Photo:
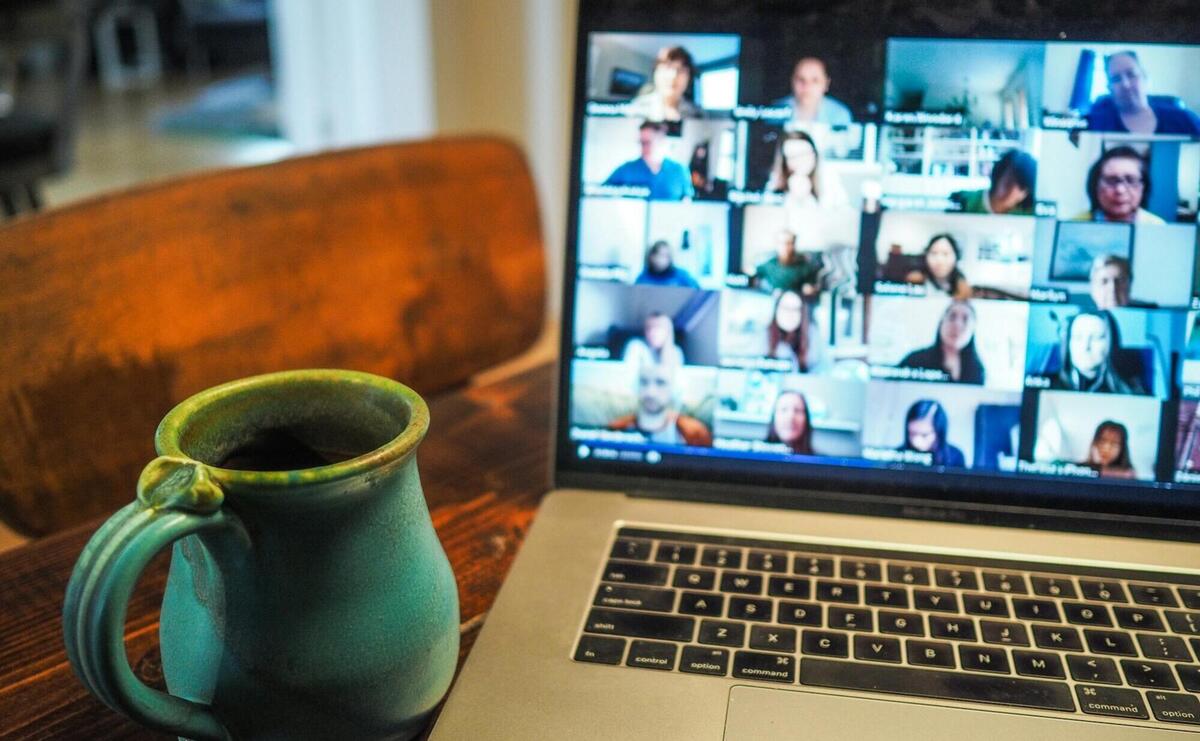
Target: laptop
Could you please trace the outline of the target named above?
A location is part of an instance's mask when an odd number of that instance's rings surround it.
[[[1197,218],[1200,192],[1200,6],[1187,0],[1155,3],[1119,17],[1104,4],[988,2],[954,6],[851,0],[812,2],[583,2],[580,7],[553,491],[548,494],[432,734],[434,738],[625,738],[636,739],[891,738],[1170,739],[1200,732],[1200,356]]]

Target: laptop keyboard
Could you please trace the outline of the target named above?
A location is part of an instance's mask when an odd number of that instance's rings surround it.
[[[1046,563],[1029,563],[785,542],[624,527],[617,530],[574,651],[575,661],[756,681],[982,703],[1200,727],[1200,577],[1111,570]]]

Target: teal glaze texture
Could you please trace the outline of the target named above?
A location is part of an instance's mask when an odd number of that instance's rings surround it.
[[[115,514],[86,545],[69,583],[63,611],[67,654],[83,684],[109,706],[156,730],[196,739],[407,739],[418,733],[451,683],[459,645],[457,589],[449,563],[434,531],[419,481],[415,453],[428,425],[428,408],[414,392],[393,381],[361,373],[321,370],[285,372],[246,379],[205,391],[180,404],[163,420],[155,440],[160,457],[149,464],[138,482],[138,499]],[[370,452],[340,463],[295,471],[237,471],[205,465],[184,452],[195,427],[234,430],[246,416],[285,420],[299,405],[316,422],[341,416],[343,425],[377,425],[388,409],[404,411],[403,432]],[[145,687],[128,667],[123,641],[125,606],[138,576],[156,552],[173,542],[173,552],[161,617],[160,639],[163,667],[170,695]]]

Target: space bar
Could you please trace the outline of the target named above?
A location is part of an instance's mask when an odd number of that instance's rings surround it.
[[[1075,711],[1074,702],[1067,683],[909,668],[803,658],[800,667],[800,685],[889,693],[942,699],[1007,705],[1050,710]]]

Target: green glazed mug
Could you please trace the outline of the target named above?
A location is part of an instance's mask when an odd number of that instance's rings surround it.
[[[113,515],[94,535],[81,554],[68,585],[63,614],[67,656],[83,684],[110,707],[151,728],[191,739],[409,738],[419,732],[452,680],[459,646],[457,589],[449,563],[433,528],[418,476],[415,453],[429,426],[428,408],[416,393],[399,383],[366,373],[308,369],[256,376],[206,390],[177,405],[162,421],[154,438],[158,455],[139,476],[136,500]],[[140,574],[156,552],[174,543],[161,617],[160,644],[168,695],[141,683],[128,665],[123,638],[127,601]]]

